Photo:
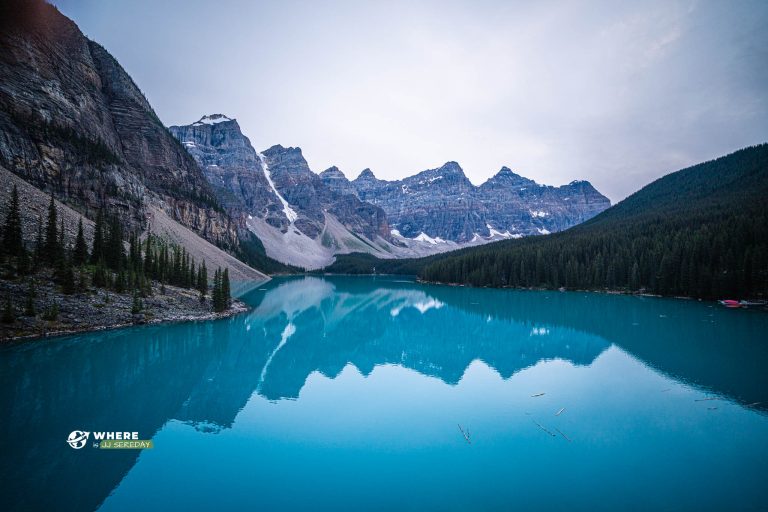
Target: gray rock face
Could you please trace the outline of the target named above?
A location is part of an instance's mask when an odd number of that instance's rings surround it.
[[[250,215],[264,219],[270,225],[286,232],[291,226],[313,239],[321,235],[325,226],[325,213],[331,213],[349,230],[372,240],[377,236],[389,239],[389,229],[386,216],[381,208],[363,202],[355,195],[332,189],[316,174],[311,171],[299,148],[274,146],[260,154],[256,152],[236,121],[220,114],[205,117],[190,125],[169,127],[171,132],[203,168],[207,178],[214,188],[221,202],[225,204],[233,217],[244,218]],[[289,218],[295,212],[296,219]],[[281,197],[288,203],[283,204]]]
[[[250,214],[263,218],[271,225],[285,230],[289,221],[282,213],[282,205],[269,183],[264,172],[261,160],[248,139],[241,131],[238,122],[220,114],[214,114],[189,125],[169,127],[170,132],[176,137],[199,164],[221,203],[229,210],[233,217],[239,220],[239,225],[243,226],[243,216]]]
[[[299,216],[296,225],[301,231],[313,238],[321,233],[324,220],[323,212],[331,213],[351,231],[372,240],[378,236],[390,240],[389,227],[386,215],[382,209],[362,201],[356,195],[345,193],[341,190],[334,190],[325,184],[322,178],[311,171],[299,148],[285,147],[276,145],[263,152],[270,170],[273,182],[278,190],[289,203],[296,206]]]
[[[398,181],[380,180],[367,168],[355,180],[349,181],[334,167],[320,176],[331,189],[342,191],[354,190],[360,199],[383,208],[387,215],[391,226],[407,238],[414,238],[423,233],[431,237],[463,243],[482,237],[510,238],[559,231],[589,219],[610,206],[610,201],[585,181],[576,181],[560,187],[544,186],[518,175],[505,166],[493,177],[478,187],[473,186],[456,162],[448,162],[440,168],[428,170]]]
[[[75,24],[52,6],[40,0],[5,0],[0,7],[0,165],[32,184],[92,217],[94,210],[106,204],[112,212],[119,212],[128,229],[143,229],[146,225],[146,204],[159,204],[170,216],[204,237],[225,247],[233,247],[240,243],[227,215],[215,207],[214,193],[197,164],[168,132],[132,79],[106,50],[83,35]]]

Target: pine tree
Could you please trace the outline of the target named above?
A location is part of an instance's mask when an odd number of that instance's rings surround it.
[[[8,256],[16,257],[20,257],[22,252],[24,252],[24,248],[22,236],[22,230],[17,187],[14,185],[12,191],[9,209],[5,224],[3,230],[3,249]]]
[[[96,264],[104,260],[104,219],[103,210],[98,210],[94,228],[94,236],[92,244],[91,257],[91,263]]]
[[[96,265],[93,274],[92,280],[93,286],[101,288],[108,286],[107,277],[107,272],[104,265],[101,259]]]
[[[77,287],[77,291],[80,292],[84,292],[88,290],[87,272],[81,271],[78,274]]]
[[[201,296],[201,300],[204,300],[205,296],[208,291],[208,283],[207,270],[205,260],[203,260],[198,270],[197,281],[196,286]]]
[[[123,244],[123,236],[122,227],[117,216],[112,216],[108,235],[106,239],[105,248],[105,256],[107,265],[114,270],[118,271],[123,268],[125,260],[125,252]]]
[[[63,269],[61,282],[62,284],[62,293],[69,295],[73,294],[76,290],[76,286],[74,273],[73,268],[71,262],[69,258],[65,258],[65,261]]]
[[[223,309],[227,309],[231,306],[230,285],[229,275],[228,268],[225,268],[223,273],[222,280],[222,290],[221,292],[223,304]]]
[[[88,252],[86,242],[84,237],[82,217],[78,220],[78,231],[73,252],[73,264],[77,266],[82,266],[88,261]]]
[[[132,308],[131,312],[132,314],[136,314],[140,313],[143,309],[143,303],[140,298],[138,292],[135,292],[133,298]]]
[[[195,263],[194,258],[191,258],[187,281],[187,287],[192,288],[196,288],[196,274]]]
[[[126,286],[126,277],[125,272],[121,269],[117,274],[115,278],[114,287],[114,291],[117,293],[124,293]]]
[[[57,252],[56,260],[63,269],[64,261],[67,256],[68,249],[66,239],[64,220],[62,217],[60,220],[60,226],[57,247],[58,254]]]
[[[217,312],[224,310],[223,303],[222,289],[221,274],[221,270],[220,268],[215,271],[213,283],[212,296],[212,302],[213,310]]]
[[[58,257],[60,253],[59,248],[59,238],[57,216],[57,211],[54,200],[53,195],[51,197],[48,212],[48,218],[45,233],[45,237],[43,253],[43,259],[48,265],[52,266],[56,264]]]
[[[145,244],[144,260],[143,264],[145,273],[149,276],[154,276],[154,265],[152,239],[152,234],[150,233],[147,237]]]
[[[43,229],[43,225],[42,216],[39,219],[36,239],[32,266],[35,271],[39,269],[42,264],[44,260],[44,246]]]

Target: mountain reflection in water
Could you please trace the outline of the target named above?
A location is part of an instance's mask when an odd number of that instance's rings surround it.
[[[98,507],[135,464],[140,453],[128,451],[71,450],[64,441],[71,430],[139,431],[142,438],[150,438],[173,419],[210,435],[233,427],[238,414],[255,395],[271,401],[299,400],[308,379],[315,373],[334,379],[351,364],[365,377],[384,364],[406,368],[455,386],[475,361],[481,361],[505,380],[543,361],[560,360],[586,368],[612,346],[669,379],[762,413],[765,409],[768,395],[767,349],[768,315],[747,311],[729,311],[695,302],[585,293],[534,292],[429,286],[390,278],[279,278],[242,297],[255,308],[249,313],[220,321],[141,327],[4,346],[0,350],[3,422],[0,431],[7,442],[0,474],[7,485],[2,500],[3,509],[64,508],[89,510]]]

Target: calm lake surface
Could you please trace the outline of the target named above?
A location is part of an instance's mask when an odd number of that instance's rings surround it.
[[[0,347],[2,510],[217,510],[404,509],[408,510],[547,509],[606,510],[767,510],[768,494],[768,315],[757,311],[727,310],[710,303],[598,294],[493,290],[427,286],[396,278],[278,278],[243,296],[254,311],[221,321],[132,328]],[[140,439],[153,439],[152,450],[71,449],[65,440],[71,431],[138,431]]]

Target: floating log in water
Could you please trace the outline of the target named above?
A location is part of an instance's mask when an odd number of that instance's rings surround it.
[[[545,395],[545,394],[543,391],[542,393],[538,393],[533,395],[530,396],[532,397],[539,397]]]
[[[717,407],[709,407],[708,410],[716,410],[719,408]]]
[[[564,407],[560,409],[555,415],[555,416],[559,416],[563,411],[564,413],[565,408]]]
[[[718,397],[706,397],[708,398],[698,399],[693,400],[696,402],[711,401],[716,400],[720,400],[720,398]]]
[[[468,444],[471,444],[470,433],[468,429],[467,429],[466,433],[464,430],[459,423],[458,427],[463,437],[464,437]]]
[[[661,390],[661,392],[667,392],[671,391],[671,388],[666,388],[668,389]]]
[[[555,428],[560,435],[569,442],[572,442],[572,440],[567,437],[564,433],[557,428]]]
[[[532,420],[538,427],[553,437],[557,437],[555,436],[557,435],[547,429],[535,420]]]
[[[746,405],[748,406],[746,407],[750,407],[759,405],[763,403],[764,402],[754,402]]]

